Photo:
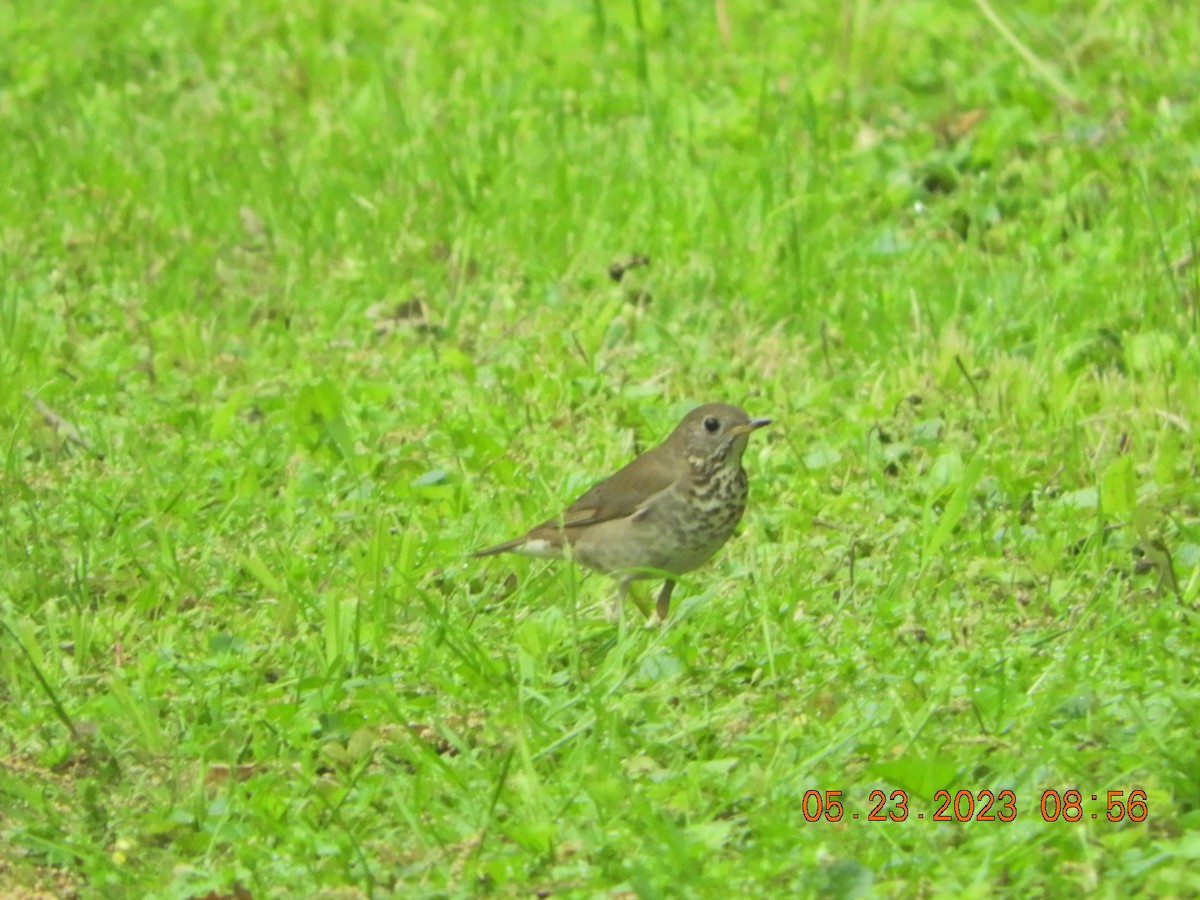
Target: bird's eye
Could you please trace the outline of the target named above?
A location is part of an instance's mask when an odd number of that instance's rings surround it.
[[[705,418],[703,423],[705,430],[711,433],[716,433],[720,428],[720,422],[715,416],[710,416]]]

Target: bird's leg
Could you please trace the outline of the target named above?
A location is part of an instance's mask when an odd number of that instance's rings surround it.
[[[607,616],[610,621],[615,622],[620,621],[622,615],[625,599],[628,594],[631,580],[622,578],[619,583],[618,591],[613,599],[610,603],[607,612]]]
[[[656,609],[658,617],[665,621],[668,616],[671,596],[676,583],[675,581],[668,579],[664,583],[662,588],[658,596]]]

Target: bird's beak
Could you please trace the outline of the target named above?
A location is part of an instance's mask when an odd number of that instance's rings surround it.
[[[734,435],[747,434],[760,428],[771,424],[772,420],[765,418],[753,419],[746,423],[733,426],[730,430]]]

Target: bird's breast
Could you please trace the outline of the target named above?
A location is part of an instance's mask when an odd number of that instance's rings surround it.
[[[695,479],[686,491],[685,506],[690,509],[696,520],[696,528],[727,526],[731,531],[740,519],[746,506],[748,493],[748,479],[744,470],[739,467],[734,470],[722,469],[705,479]]]

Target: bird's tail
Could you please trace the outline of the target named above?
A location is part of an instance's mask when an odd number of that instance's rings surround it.
[[[475,558],[489,556],[511,551],[516,549],[526,542],[526,538],[523,536],[496,545],[473,552],[471,556]]]

